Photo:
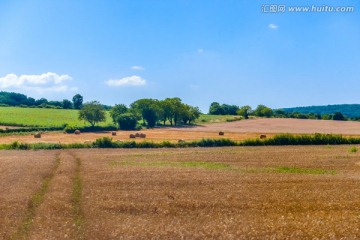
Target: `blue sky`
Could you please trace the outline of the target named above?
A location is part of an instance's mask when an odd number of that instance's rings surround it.
[[[360,103],[360,4],[358,0],[347,1],[297,0],[286,1],[286,11],[282,13],[263,13],[264,6],[283,4],[285,1],[269,0],[173,0],[169,1],[157,0],[75,0],[0,0],[0,90],[20,92],[36,98],[45,97],[51,100],[61,100],[79,93],[83,95],[85,101],[98,100],[102,103],[112,105],[118,103],[128,104],[140,98],[152,98],[181,97],[185,103],[198,106],[206,113],[211,102],[254,106],[264,104],[274,108],[298,106],[349,103]],[[354,12],[289,12],[288,6],[353,6]]]

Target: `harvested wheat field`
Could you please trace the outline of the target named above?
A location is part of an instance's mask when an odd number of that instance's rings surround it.
[[[307,134],[318,133],[326,133],[341,134],[345,136],[360,136],[360,122],[350,121],[314,120],[302,119],[281,119],[271,118],[269,119],[255,119],[232,122],[210,124],[188,127],[174,127],[147,129],[138,131],[146,134],[146,138],[142,138],[130,139],[128,135],[138,133],[135,131],[117,131],[115,137],[109,132],[83,133],[78,135],[72,134],[66,134],[58,132],[46,132],[41,135],[41,138],[36,138],[32,135],[20,135],[0,136],[0,144],[9,143],[16,141],[27,143],[34,143],[38,142],[51,143],[77,143],[92,142],[99,138],[107,136],[113,138],[114,141],[129,141],[127,140],[160,142],[165,141],[176,142],[181,139],[187,141],[200,140],[204,138],[216,139],[223,138],[239,141],[249,139],[259,138],[261,134],[266,134],[267,137],[271,137],[279,133]],[[224,132],[225,134],[220,136],[218,132]]]
[[[204,131],[205,132],[194,131],[190,129],[180,131],[176,129],[162,128],[157,128],[138,131],[146,134],[146,138],[142,138],[130,139],[128,135],[137,133],[134,131],[117,131],[115,137],[109,132],[83,133],[78,135],[72,134],[67,134],[56,132],[48,132],[41,134],[41,138],[36,138],[32,135],[20,135],[0,136],[0,144],[9,143],[16,141],[24,143],[35,143],[39,142],[50,143],[75,143],[94,142],[97,138],[110,137],[115,141],[147,141],[160,142],[165,141],[176,142],[181,139],[188,141],[200,140],[203,138],[209,138],[213,139],[226,138],[239,141],[251,138],[258,138],[260,135],[256,133],[241,133],[227,132],[221,137],[218,132],[214,132]],[[269,137],[276,134],[268,134]]]
[[[355,239],[360,237],[360,198],[360,152],[350,152],[350,146],[282,146],[280,147],[237,147],[215,148],[163,149],[99,149],[44,151],[1,151],[0,170],[0,213],[0,239],[6,239],[205,239],[305,239],[309,238],[330,239]]]
[[[196,131],[220,131],[225,130],[229,132],[246,133],[297,133],[301,134],[322,133],[336,134],[353,135],[360,135],[360,122],[354,121],[344,121],[322,120],[300,119],[278,118],[258,118],[256,119],[251,119],[233,122],[219,123],[207,124],[200,127],[196,127],[191,130]]]

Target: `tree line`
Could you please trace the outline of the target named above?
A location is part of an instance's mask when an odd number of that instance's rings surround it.
[[[310,119],[335,120],[348,120],[341,112],[336,112],[329,114],[310,113],[290,112],[286,111],[282,109],[272,109],[262,104],[258,105],[255,109],[252,109],[251,106],[247,105],[239,107],[235,105],[221,104],[217,102],[212,102],[209,108],[209,114],[216,115],[239,115],[246,119],[248,119],[250,116],[263,117],[271,118],[269,117],[284,118]]]
[[[140,121],[148,128],[152,128],[158,125],[166,125],[166,122],[172,126],[176,126],[180,124],[190,124],[200,117],[201,112],[199,108],[183,103],[180,98],[174,97],[176,98],[168,98],[161,100],[147,98],[136,100],[135,102],[131,103],[129,107],[124,104],[117,104],[110,109],[110,115],[114,123],[118,125],[119,129],[124,130],[132,130],[138,128],[138,121]],[[106,121],[106,113],[104,107],[97,101],[93,101],[91,102],[85,103],[79,112],[79,120],[83,120],[89,122],[91,127],[100,122]]]
[[[73,100],[64,99],[61,101],[50,101],[45,98],[35,99],[31,97],[29,97],[24,94],[9,92],[1,91],[0,94],[0,106],[6,106],[29,107],[47,108],[68,109],[79,109],[82,107],[83,103],[83,96],[79,94],[74,95],[72,99]]]

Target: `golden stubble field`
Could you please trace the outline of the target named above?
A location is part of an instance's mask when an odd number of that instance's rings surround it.
[[[39,151],[1,151],[0,168],[0,239],[189,239],[305,239],[309,238],[330,239],[355,239],[360,237],[360,198],[360,152],[349,152],[350,146],[282,146],[280,147],[237,147],[215,148],[163,149],[98,149]]]
[[[111,137],[115,141],[144,141],[160,142],[165,141],[176,142],[181,139],[187,141],[201,140],[203,138],[217,139],[221,138],[225,138],[237,141],[241,141],[247,139],[259,138],[260,134],[265,134],[268,138],[280,133],[303,134],[325,133],[332,134],[342,134],[345,136],[351,136],[360,137],[360,122],[350,121],[317,120],[301,119],[283,119],[272,118],[268,119],[262,118],[258,119],[252,119],[233,122],[207,124],[188,127],[173,127],[146,129],[139,131],[146,134],[146,139],[130,139],[128,135],[136,133],[136,131],[117,131],[117,136],[111,136],[111,132],[81,133],[80,135],[70,134],[66,134],[59,132],[46,132],[42,134],[41,138],[36,138],[32,135],[18,135],[0,136],[0,144],[8,144],[17,141],[24,143],[35,143],[39,142],[48,143],[63,143],[61,144],[92,142],[101,137]],[[220,130],[225,132],[225,136],[219,136]]]

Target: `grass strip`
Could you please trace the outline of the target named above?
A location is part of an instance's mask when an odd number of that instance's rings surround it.
[[[73,216],[76,229],[77,233],[77,239],[84,239],[84,214],[82,206],[82,194],[83,186],[82,188],[81,167],[81,159],[76,157],[75,156],[76,165],[76,169],[74,178],[73,182],[72,197],[71,195],[72,200]]]

